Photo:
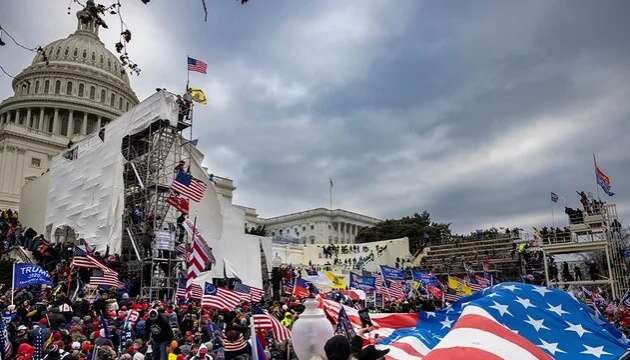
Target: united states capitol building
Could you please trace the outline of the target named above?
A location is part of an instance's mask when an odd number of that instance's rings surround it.
[[[77,30],[66,38],[54,41],[43,47],[48,63],[41,53],[35,56],[30,65],[15,77],[12,83],[14,95],[0,103],[0,208],[19,208],[21,189],[26,182],[39,176],[48,169],[52,157],[87,135],[97,131],[113,119],[119,116],[139,102],[129,83],[129,79],[117,57],[105,47],[98,34],[99,27],[92,21],[80,20],[85,18],[82,10],[77,13]]]

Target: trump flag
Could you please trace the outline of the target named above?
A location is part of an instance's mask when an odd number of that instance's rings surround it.
[[[50,279],[50,274],[42,268],[36,265],[25,263],[20,264],[14,264],[13,283],[13,288],[17,289],[26,287],[34,285],[45,285],[52,286],[52,283]]]

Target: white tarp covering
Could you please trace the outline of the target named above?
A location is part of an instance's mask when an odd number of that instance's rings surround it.
[[[112,253],[120,253],[122,236],[122,217],[124,209],[124,184],[123,179],[124,159],[121,153],[122,138],[141,131],[158,119],[169,120],[173,126],[177,125],[177,111],[176,96],[160,90],[107,125],[103,142],[96,132],[77,144],[73,149],[74,153],[73,160],[66,159],[64,152],[53,159],[50,168],[50,187],[48,193],[45,223],[53,232],[55,228],[65,225],[72,227],[78,235],[98,250],[103,252],[108,244]]]

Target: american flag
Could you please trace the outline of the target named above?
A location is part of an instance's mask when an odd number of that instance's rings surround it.
[[[488,286],[484,286],[480,284],[472,282],[468,282],[468,286],[474,291],[479,291],[483,289]]]
[[[90,255],[84,250],[74,245],[73,252],[73,257],[71,265],[75,267],[91,268],[98,269],[104,272],[109,272],[113,271]]]
[[[212,284],[206,282],[204,288],[203,296],[201,302],[201,306],[225,310],[232,310],[240,304],[241,300],[238,294],[232,291],[225,289],[216,287]]]
[[[206,74],[207,72],[207,65],[205,62],[189,57],[188,58],[188,70],[202,73]]]
[[[288,328],[282,325],[276,318],[271,315],[267,314],[253,314],[254,323],[254,327],[258,330],[271,330],[276,341],[281,342],[291,339],[291,334]]]
[[[196,202],[200,202],[204,195],[206,190],[207,186],[204,182],[195,178],[191,175],[187,173],[183,170],[179,170],[178,174],[174,179],[171,185],[171,189],[184,196]]]
[[[119,280],[118,273],[111,270],[106,272],[97,270],[94,270],[92,276],[90,277],[89,284],[95,286],[102,286],[118,288],[121,288],[125,285]]]
[[[211,261],[211,250],[207,245],[204,239],[199,234],[196,228],[193,227],[194,233],[191,252],[188,257],[187,266],[187,290],[190,291],[192,285],[192,281],[202,272],[206,269],[206,267]],[[185,227],[189,227],[189,220],[183,223]],[[192,229],[190,233],[193,233]]]
[[[190,299],[195,300],[202,300],[203,295],[203,291],[200,285],[195,283],[194,282],[191,286],[191,289],[188,295]]]
[[[265,294],[264,290],[251,286],[246,285],[241,283],[236,283],[234,286],[234,292],[238,293],[243,301],[254,302],[260,302],[263,298]]]
[[[176,297],[181,298],[185,298],[187,297],[186,278],[183,277],[178,280],[178,285],[176,291]]]
[[[449,302],[455,302],[461,299],[462,297],[462,296],[454,294],[448,293],[448,292],[444,294],[444,299]]]
[[[446,359],[552,359],[560,360],[619,359],[630,349],[629,341],[620,331],[600,318],[596,313],[564,291],[520,283],[503,283],[475,293],[445,309],[434,312],[421,312],[419,321],[411,327],[397,329],[380,341],[377,347],[391,349],[387,359],[421,359],[425,360]]]
[[[490,286],[492,285],[492,281],[484,276],[479,275],[475,275],[475,280],[477,283],[477,284],[481,285],[485,288]],[[490,277],[493,275],[489,275]]]
[[[403,285],[401,281],[388,280],[389,286],[384,282],[382,277],[380,274],[376,274],[376,292],[387,298],[391,300],[405,300],[405,294],[403,289]]]
[[[371,337],[377,335],[381,337],[385,337],[391,335],[396,329],[413,327],[417,324],[419,316],[417,313],[370,313],[369,316],[373,326],[371,331],[366,333],[358,330],[364,328],[357,309],[344,305],[332,300],[325,299],[321,297],[316,297],[320,303],[320,308],[322,308],[330,321],[335,325],[337,324],[340,311],[343,308],[355,332],[364,337]]]
[[[4,317],[0,317],[0,349],[2,349],[2,359],[11,359],[13,351],[13,347],[8,335],[8,331],[7,331],[5,322]]]

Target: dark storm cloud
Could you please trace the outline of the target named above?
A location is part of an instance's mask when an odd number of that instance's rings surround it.
[[[549,190],[561,194],[575,207],[574,189],[593,191],[592,153],[597,152],[601,165],[611,174],[622,213],[627,213],[630,201],[628,137],[630,133],[628,96],[630,91],[630,49],[627,45],[629,3],[624,1],[518,2],[495,1],[475,2],[366,1],[350,3],[330,0],[313,2],[279,1],[251,1],[243,8],[236,2],[211,1],[208,23],[203,23],[198,2],[152,2],[148,7],[130,1],[127,17],[135,37],[131,51],[145,72],[132,83],[141,97],[149,95],[154,87],[181,88],[185,80],[184,61],[186,53],[208,61],[209,75],[192,74],[191,82],[207,91],[211,104],[197,110],[196,129],[211,172],[236,179],[236,202],[257,208],[264,217],[328,204],[328,177],[335,179],[335,206],[384,218],[402,216],[426,208],[440,220],[453,223],[455,230],[466,231],[486,226],[524,226],[551,221]],[[65,3],[30,1],[1,2],[0,19],[34,43],[40,35],[47,42],[68,33],[75,22],[64,13]],[[0,49],[3,64],[17,72],[28,63],[30,55],[11,49]],[[24,11],[32,12],[29,20],[46,13],[51,22],[15,20]],[[108,45],[117,34],[104,33]],[[7,80],[0,95],[9,96]]]

